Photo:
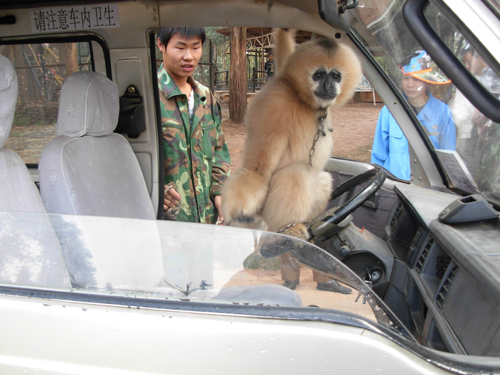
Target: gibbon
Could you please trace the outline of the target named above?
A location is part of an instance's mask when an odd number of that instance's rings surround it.
[[[323,170],[333,148],[332,110],[345,104],[352,96],[355,88],[361,81],[361,66],[354,52],[348,47],[328,38],[312,40],[295,47],[294,32],[281,29],[276,32],[276,46],[277,72],[254,98],[248,108],[244,121],[247,134],[244,147],[242,165],[226,182],[222,191],[222,213],[228,225],[255,227],[262,223],[268,231],[277,231],[292,223],[300,223],[312,220],[325,210],[331,196],[332,186],[332,176]],[[292,234],[305,240],[308,236],[305,226],[296,225]],[[282,280],[298,282],[298,263],[291,277],[297,280],[286,280],[282,269]]]

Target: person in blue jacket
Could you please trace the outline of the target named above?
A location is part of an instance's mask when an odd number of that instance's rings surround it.
[[[436,149],[455,150],[456,142],[456,130],[450,107],[436,98],[427,90],[430,84],[447,84],[452,82],[438,72],[432,69],[430,56],[424,51],[417,51],[401,64],[402,72],[402,86],[405,96],[418,118],[425,132]],[[410,180],[411,174],[409,148],[407,139],[386,106],[384,106],[379,115],[372,148],[371,162],[383,167],[395,176],[404,180]]]

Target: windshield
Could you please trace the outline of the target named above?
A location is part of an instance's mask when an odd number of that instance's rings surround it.
[[[267,306],[272,309],[285,307],[332,309],[359,316],[368,321],[375,322],[400,333],[404,331],[383,303],[364,282],[331,255],[311,244],[294,238],[277,234],[228,227],[171,222],[112,218],[0,212],[0,241],[4,250],[0,253],[0,283],[6,285],[31,286],[75,292],[84,291],[93,295],[108,295],[189,302],[202,302]],[[278,255],[289,251],[304,265],[304,276],[295,291],[281,286]],[[335,279],[352,290],[349,295],[317,290],[310,267]]]
[[[437,153],[439,159],[447,173],[450,180],[450,186],[458,188],[463,193],[475,193],[476,189],[492,200],[499,201],[500,187],[500,172],[497,161],[497,152],[500,129],[498,124],[494,123],[477,110],[443,73],[413,36],[403,19],[402,10],[405,0],[395,0],[382,2],[360,1],[358,7],[350,11],[353,33],[365,47],[379,65],[407,103],[420,124],[418,132]],[[380,113],[373,145],[371,161],[384,167],[395,176],[405,180],[412,180],[413,174],[410,160],[414,160],[412,146],[391,113],[391,106],[384,106]],[[500,96],[500,79],[470,43],[435,6],[430,5],[426,8],[425,17],[448,47],[476,77],[478,81],[496,97]],[[457,164],[461,166],[468,181],[463,185],[451,171]],[[453,159],[454,166],[450,165],[450,158]]]

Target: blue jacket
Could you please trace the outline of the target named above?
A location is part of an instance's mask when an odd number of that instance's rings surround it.
[[[374,138],[371,158],[371,162],[382,166],[400,179],[410,180],[411,170],[410,166],[408,142],[402,131],[394,118],[385,105],[380,112]],[[455,150],[456,140],[456,132],[455,125],[449,106],[437,99],[430,93],[428,93],[429,97],[428,101],[417,116],[417,117],[435,148],[440,149]]]

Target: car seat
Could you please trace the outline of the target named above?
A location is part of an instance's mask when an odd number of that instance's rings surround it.
[[[0,54],[0,223],[0,282],[21,285],[63,287],[70,287],[69,278],[59,243],[54,231],[48,218],[38,190],[24,162],[14,151],[4,148],[8,138],[13,123],[18,95],[18,84],[17,75],[11,62],[5,57]]]
[[[71,215],[53,217],[52,222],[58,236],[73,284],[78,287],[94,289],[150,289],[160,284],[164,277],[161,249],[154,210],[139,163],[128,141],[121,135],[113,132],[118,123],[119,111],[119,99],[117,85],[105,76],[96,72],[82,71],[70,75],[64,83],[60,93],[58,118],[56,130],[57,137],[48,143],[43,150],[39,166],[41,196],[48,212]],[[141,221],[121,220],[111,220],[107,217],[146,219]],[[143,238],[148,238],[149,243],[138,243]],[[120,233],[120,238],[109,233]]]
[[[60,95],[58,118],[56,132],[57,137],[46,145],[42,153],[39,168],[42,199],[48,211],[53,213],[121,217],[145,219],[156,219],[155,213],[139,163],[128,141],[121,135],[113,132],[117,125],[119,113],[119,98],[117,85],[102,74],[84,71],[71,74],[63,84]]]

